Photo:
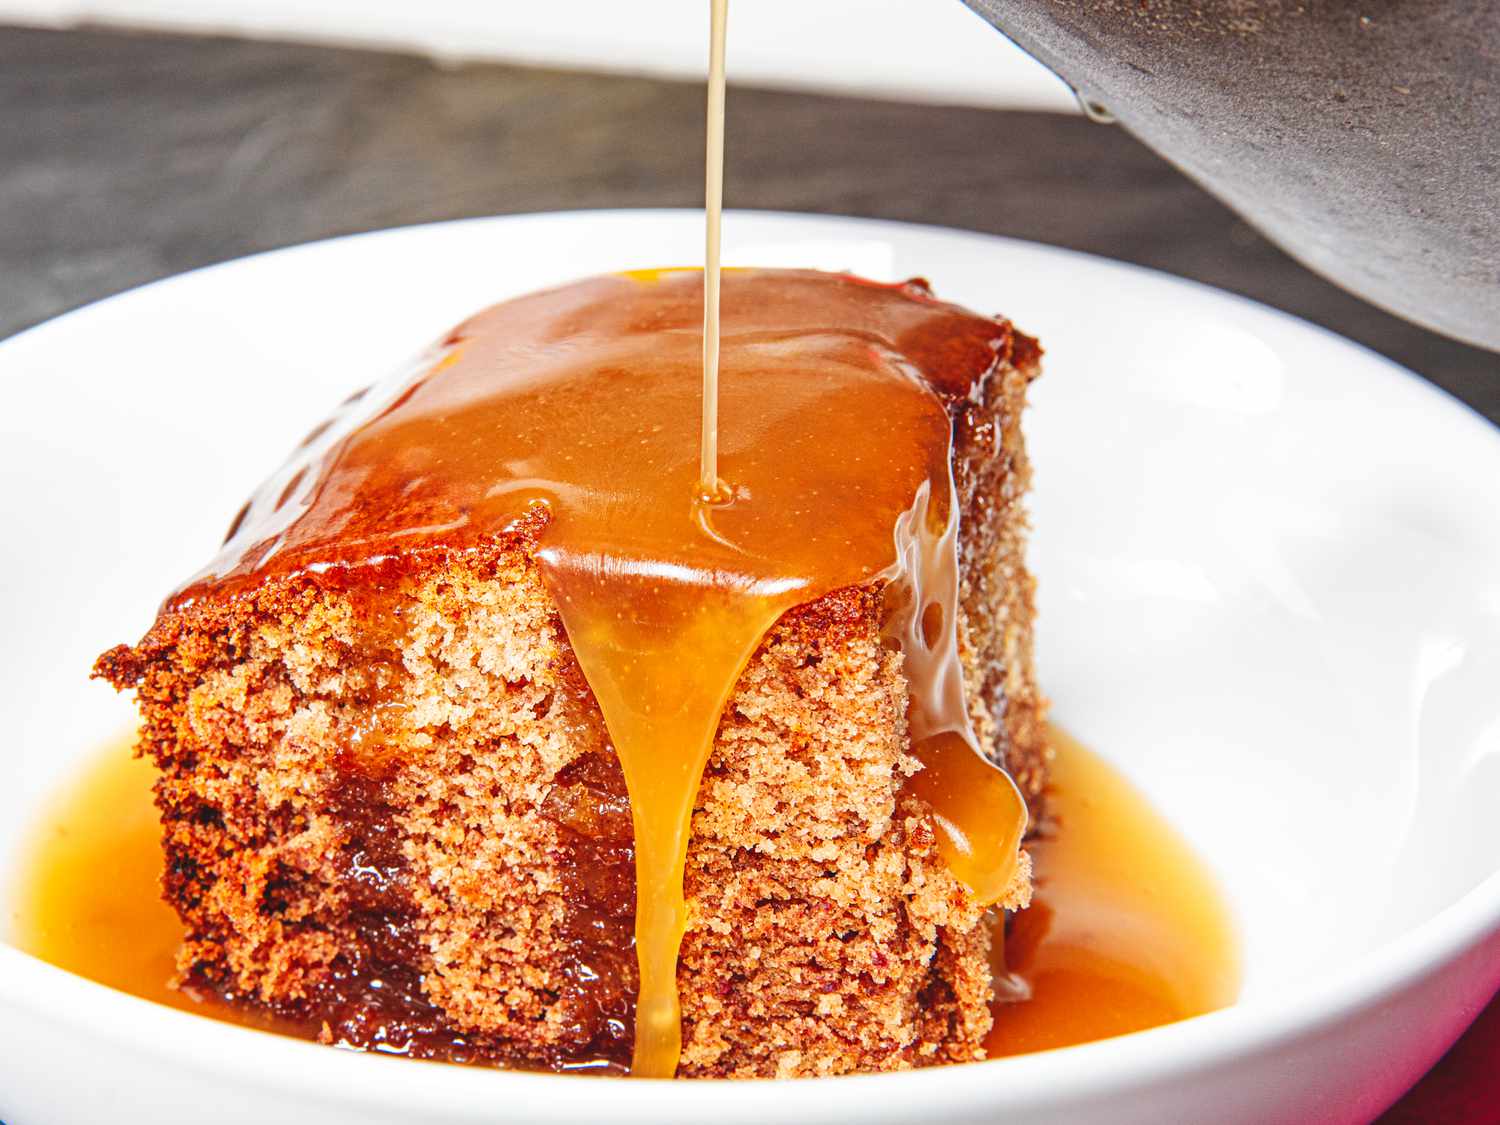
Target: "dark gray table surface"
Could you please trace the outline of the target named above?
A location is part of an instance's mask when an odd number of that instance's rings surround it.
[[[487,65],[450,68],[395,54],[223,40],[0,28],[0,337],[98,297],[190,268],[292,243],[393,225],[494,213],[611,206],[696,206],[701,202],[703,93],[701,85]],[[1055,115],[927,106],[735,88],[729,98],[727,201],[737,207],[819,211],[930,222],[1039,240],[1148,265],[1253,297],[1327,326],[1399,360],[1500,422],[1500,357],[1442,339],[1368,307],[1307,272],[1122,131]],[[1485,1082],[1500,1051],[1499,1005],[1385,1121],[1492,1120],[1493,1094]]]
[[[703,92],[698,84],[487,65],[444,67],[410,56],[259,42],[0,28],[0,337],[72,307],[158,277],[259,250],[371,228],[482,214],[607,206],[692,206],[701,203]],[[734,88],[729,99],[727,200],[730,206],[832,212],[930,222],[1033,239],[1145,264],[1247,295],[1317,322],[1397,359],[1500,422],[1500,358],[1432,335],[1367,306],[1304,270],[1121,130],[1058,115],[944,107]]]

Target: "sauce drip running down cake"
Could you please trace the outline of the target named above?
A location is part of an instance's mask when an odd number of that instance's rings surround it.
[[[99,674],[138,693],[164,821],[167,895],[189,928],[178,966],[182,986],[324,1024],[326,1040],[432,1057],[688,1075],[834,1074],[978,1058],[989,1026],[990,907],[1020,908],[1030,892],[1021,838],[1044,777],[1041,705],[1030,658],[1031,582],[1022,562],[1027,465],[1018,422],[1040,349],[1008,324],[937,301],[923,284],[885,285],[814,271],[728,271],[723,281],[718,473],[727,490],[707,503],[698,489],[703,273],[662,270],[595,278],[498,305],[460,326],[410,374],[358,394],[265,485],[236,520],[222,554],[168,601],[144,640],[101,657]]]

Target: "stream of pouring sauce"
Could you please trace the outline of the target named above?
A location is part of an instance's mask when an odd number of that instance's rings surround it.
[[[1177,834],[1108,763],[1054,728],[1049,736],[1054,752],[1048,823],[1031,847],[1037,891],[1032,907],[1014,917],[1000,973],[1019,980],[1026,1002],[996,1002],[995,1026],[986,1046],[991,1057],[1059,1047],[1134,1031],[1207,1012],[1233,1001],[1239,982],[1238,952],[1228,913],[1210,873]],[[183,927],[161,896],[160,827],[150,794],[155,772],[150,763],[130,756],[130,741],[121,740],[69,781],[26,849],[13,934],[20,948],[59,967],[133,995],[210,1017],[304,1038],[315,1038],[319,1029],[223,1002],[210,994],[196,998],[168,986]],[[1015,986],[998,989],[1002,996],[1016,996]]]
[[[728,486],[720,502],[698,499],[704,273],[677,269],[596,278],[506,302],[460,326],[411,378],[369,391],[326,427],[256,495],[209,572],[174,598],[182,606],[212,587],[225,594],[280,572],[324,580],[342,568],[513,538],[532,551],[620,760],[633,811],[637,892],[635,932],[640,974],[632,1074],[672,1076],[681,1047],[676,962],[685,926],[683,872],[693,806],[724,706],[749,658],[781,614],[841,588],[883,581],[889,606],[888,637],[905,655],[914,754],[925,764],[912,783],[935,808],[940,846],[957,876],[984,902],[994,901],[1010,883],[1027,812],[1010,778],[980,755],[963,698],[956,632],[958,579],[950,404],[974,395],[1011,346],[1009,326],[938,301],[921,285],[887,285],[812,271],[728,271],[723,277],[717,470]]]
[[[725,500],[727,487],[718,476],[718,382],[720,354],[721,258],[725,111],[725,51],[727,27],[727,0],[710,0],[710,45],[706,125],[704,313],[703,320],[703,382],[701,416],[699,498],[709,503]]]

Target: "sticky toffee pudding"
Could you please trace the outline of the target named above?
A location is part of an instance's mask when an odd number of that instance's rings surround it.
[[[327,1028],[327,1038],[359,1044],[385,1017],[361,1000],[376,979],[428,1039],[461,1042],[465,1057],[657,1075],[826,1075],[978,1058],[991,1024],[988,960],[991,908],[1021,908],[1031,892],[1021,835],[1043,792],[1046,752],[1031,650],[1032,581],[1023,564],[1027,465],[1019,420],[1041,351],[1012,325],[941,302],[920,282],[892,285],[809,271],[724,272],[716,465],[723,495],[700,489],[703,272],[688,270],[604,276],[506,302],[460,325],[410,374],[363,392],[315,432],[237,517],[222,554],[170,598],[143,641],[106,652],[97,673],[138,695],[164,823],[166,894],[188,927],[176,969],[183,986]]]

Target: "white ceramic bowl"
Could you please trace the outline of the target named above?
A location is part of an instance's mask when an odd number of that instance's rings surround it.
[[[1028,427],[1036,467],[1034,566],[1040,577],[1039,667],[1061,722],[1132,776],[1219,874],[1242,928],[1247,975],[1241,1003],[1213,1015],[1115,1040],[1012,1059],[907,1074],[789,1083],[659,1083],[508,1073],[358,1056],[222,1025],[111,992],[0,945],[0,1117],[7,1122],[569,1122],[1339,1122],[1371,1119],[1440,1055],[1500,984],[1500,433],[1386,360],[1284,315],[1170,277],[1045,247],[952,231],[836,218],[733,213],[725,234],[731,262],[848,268],[877,277],[929,276],[943,296],[1011,316],[1049,349]],[[162,593],[207,558],[246,492],[329,406],[483,303],[597,270],[699,261],[702,217],[692,212],[599,212],[469,221],[347,238],[256,257],[151,285],[58,319],[0,345],[0,479],[6,481],[0,556],[0,711],[6,718],[0,845],[9,864],[42,798],[131,717],[131,706],[85,676],[95,653],[144,630]]]

